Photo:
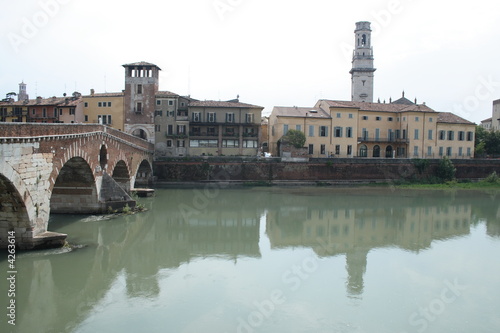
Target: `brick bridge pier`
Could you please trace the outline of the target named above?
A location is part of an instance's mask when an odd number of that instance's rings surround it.
[[[50,213],[105,213],[109,208],[120,209],[126,205],[135,206],[135,201],[127,194],[137,185],[151,184],[152,176],[153,145],[141,139],[103,125],[0,123],[0,248],[6,248],[8,244],[8,233],[15,231],[16,246],[21,249],[31,249],[61,246],[65,241],[66,235],[47,231]]]

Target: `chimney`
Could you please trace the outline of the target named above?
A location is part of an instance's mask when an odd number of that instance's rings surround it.
[[[36,99],[36,103],[39,104],[42,102],[42,97],[40,96],[39,95]]]
[[[94,96],[95,90],[94,89],[90,89],[90,92],[91,96]]]

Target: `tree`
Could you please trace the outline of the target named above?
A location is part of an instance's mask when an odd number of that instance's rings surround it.
[[[454,179],[455,179],[456,168],[454,166],[452,161],[446,156],[444,156],[440,161],[436,171],[437,177],[438,177],[444,181],[450,181]]]
[[[500,155],[500,131],[488,131],[480,126],[476,126],[476,137],[475,144],[476,156],[493,155]]]
[[[290,129],[292,130],[288,130],[287,134],[285,135],[280,139],[282,143],[288,143],[292,145],[296,148],[303,148],[306,141],[306,138],[303,132],[298,130],[296,130]]]

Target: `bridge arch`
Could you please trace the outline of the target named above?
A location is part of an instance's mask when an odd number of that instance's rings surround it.
[[[131,126],[128,132],[132,135],[134,136],[142,139],[148,141],[150,140],[151,134],[149,130],[144,126],[137,124]]]
[[[62,213],[99,212],[100,207],[99,202],[99,196],[94,175],[90,166],[84,158],[80,157],[73,157],[66,162],[61,169],[55,181],[52,191],[52,196],[50,200],[52,213]]]
[[[131,188],[131,179],[130,175],[129,168],[124,160],[119,160],[115,165],[112,172],[112,177],[120,186],[123,189],[127,192],[129,192]]]
[[[22,228],[31,229],[31,221],[34,216],[30,216],[39,211],[37,209],[31,210],[31,215],[26,205],[32,202],[28,191],[16,173],[12,174],[13,180],[9,180],[4,174],[0,173],[0,229],[5,229],[5,231],[10,231]],[[1,239],[0,242],[5,243],[8,239]],[[2,232],[1,237],[6,234],[6,232]],[[29,198],[31,200],[25,200]]]
[[[140,164],[139,164],[135,173],[134,181],[133,182],[134,188],[140,186],[148,186],[152,184],[152,179],[153,171],[152,166],[148,160],[147,159],[143,159]]]

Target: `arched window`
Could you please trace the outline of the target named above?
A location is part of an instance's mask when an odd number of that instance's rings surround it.
[[[392,158],[393,152],[393,147],[389,145],[389,146],[386,147],[386,158]]]
[[[375,145],[373,149],[373,157],[380,157],[380,147],[379,145]]]
[[[366,34],[363,34],[362,37],[361,45],[364,46],[367,44],[367,39]]]
[[[361,145],[359,149],[359,157],[367,157],[367,146],[365,145]]]

